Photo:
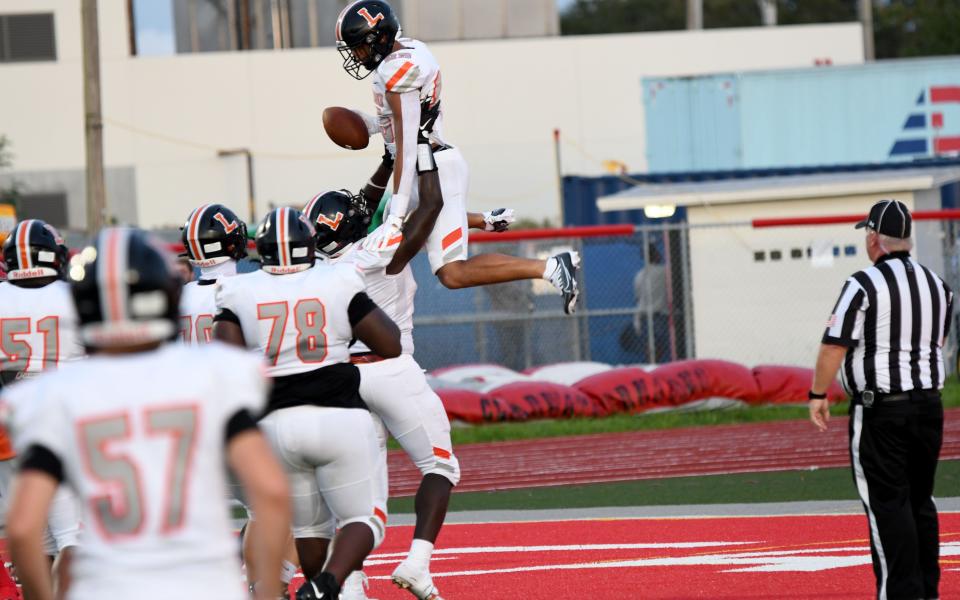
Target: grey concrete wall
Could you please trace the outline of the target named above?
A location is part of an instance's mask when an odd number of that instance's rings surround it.
[[[77,230],[86,228],[86,206],[85,171],[80,169],[43,171],[11,171],[0,173],[0,187],[7,187],[15,182],[20,185],[26,194],[45,193],[64,193],[67,199],[68,228]],[[107,193],[107,214],[109,219],[118,223],[129,224],[137,224],[137,211],[135,177],[134,167],[115,167],[105,169],[105,181]]]

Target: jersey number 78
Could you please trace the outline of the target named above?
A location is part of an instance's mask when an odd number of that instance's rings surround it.
[[[293,308],[293,324],[297,332],[295,347],[297,356],[302,363],[321,363],[326,358],[327,352],[325,328],[326,322],[324,305],[318,298],[297,300]],[[281,352],[290,312],[290,302],[282,301],[278,302],[257,304],[257,319],[271,321],[265,352],[271,366],[276,366]]]

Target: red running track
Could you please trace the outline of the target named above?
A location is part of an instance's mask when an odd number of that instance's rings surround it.
[[[847,418],[833,418],[827,433],[819,434],[810,422],[803,420],[592,435],[464,445],[454,448],[463,472],[458,491],[482,491],[703,475],[839,467],[848,466]],[[421,475],[402,451],[391,451],[388,457],[391,496],[414,495]],[[944,439],[941,459],[960,459],[960,408],[946,411]]]
[[[431,563],[432,576],[443,597],[459,600],[504,599],[547,600],[582,598],[605,600],[662,599],[735,599],[740,600],[861,599],[875,596],[865,515],[796,515],[790,516],[583,520],[445,525]],[[412,600],[413,596],[391,586],[389,575],[407,552],[413,527],[390,527],[386,540],[364,564],[370,580],[369,597],[384,600]],[[956,598],[960,589],[960,513],[941,513],[941,598]]]

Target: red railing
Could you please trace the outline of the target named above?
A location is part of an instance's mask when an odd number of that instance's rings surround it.
[[[751,220],[752,227],[759,228],[839,224],[856,223],[864,219],[864,214],[844,215],[807,217],[794,217],[759,219]],[[911,213],[914,220],[920,221],[925,220],[955,220],[960,219],[960,208],[934,211],[919,211]]]
[[[608,225],[535,229],[508,231],[498,233],[494,232],[475,231],[470,234],[469,239],[470,243],[489,243],[521,241],[556,238],[582,238],[616,236],[629,236],[635,232],[635,226],[630,224],[621,224],[619,225]],[[179,254],[185,251],[182,243],[177,242],[168,244],[169,251]],[[248,241],[248,249],[253,250],[255,246],[253,241]]]

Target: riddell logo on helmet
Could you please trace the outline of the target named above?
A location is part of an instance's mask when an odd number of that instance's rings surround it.
[[[325,215],[321,214],[317,216],[317,222],[328,226],[331,230],[336,231],[341,223],[344,216],[342,212],[337,212],[333,220]]]
[[[50,276],[52,270],[47,268],[35,268],[31,269],[23,269],[11,271],[7,273],[8,280],[17,280],[42,277]]]
[[[218,212],[214,216],[213,218],[222,224],[227,234],[231,233],[239,227],[239,225],[236,220],[228,222],[222,213]]]
[[[191,260],[191,264],[196,267],[205,268],[214,266],[220,262],[220,257],[213,258],[201,260]]]
[[[377,23],[385,18],[382,12],[377,14],[376,16],[373,16],[366,7],[365,7],[358,10],[358,14],[364,18],[370,27],[374,27]]]

